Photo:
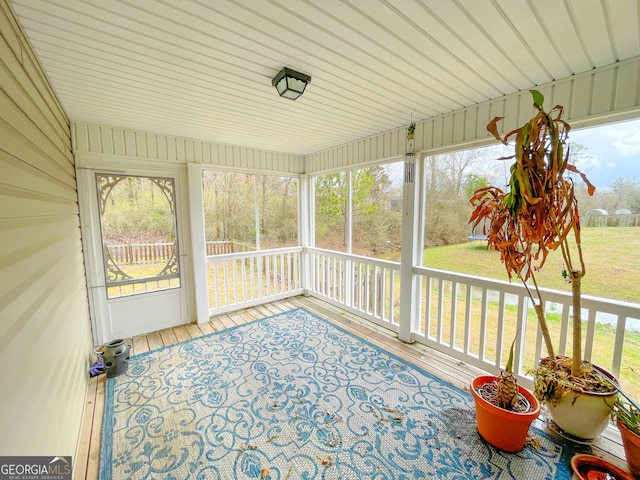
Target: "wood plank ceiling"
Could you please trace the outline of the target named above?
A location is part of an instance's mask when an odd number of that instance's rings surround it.
[[[640,0],[11,0],[14,7],[70,119],[296,154],[309,154],[408,124],[410,120],[426,119],[640,55]],[[304,95],[296,101],[279,98],[270,81],[284,65],[313,77]]]

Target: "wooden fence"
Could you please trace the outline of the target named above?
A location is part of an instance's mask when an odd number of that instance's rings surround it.
[[[175,242],[168,243],[143,243],[121,244],[112,244],[106,246],[113,261],[117,264],[134,264],[139,265],[164,262],[168,262],[172,255],[175,247]],[[206,256],[252,251],[256,249],[254,246],[245,243],[233,241],[206,241]]]
[[[167,262],[172,256],[175,246],[175,242],[169,243],[131,244],[126,244],[106,245],[112,260],[117,264],[146,264],[163,262]]]
[[[634,213],[630,214],[619,214],[597,215],[585,215],[581,217],[581,225],[584,227],[636,227],[640,226],[640,213]]]

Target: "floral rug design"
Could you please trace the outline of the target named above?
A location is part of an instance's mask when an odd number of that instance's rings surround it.
[[[515,479],[568,480],[571,476],[569,462],[572,452],[534,430],[540,448],[527,447],[517,455],[500,452],[479,438],[475,424],[475,411],[470,394],[300,308],[233,328],[131,357],[128,373],[107,380],[100,473],[100,479],[256,479],[263,480],[364,479],[387,480],[431,479]]]

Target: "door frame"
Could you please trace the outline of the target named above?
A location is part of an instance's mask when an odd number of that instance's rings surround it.
[[[119,158],[109,159],[100,158],[76,163],[76,172],[80,218],[87,281],[87,285],[93,340],[96,346],[111,340],[110,317],[110,302],[116,302],[120,299],[107,300],[101,229],[99,221],[98,201],[95,174],[122,175],[174,178],[175,196],[176,231],[180,269],[179,308],[180,318],[154,326],[155,330],[193,322],[193,278],[189,256],[191,241],[189,229],[188,186],[186,166],[148,162],[142,167],[131,167],[130,159]],[[172,290],[140,294],[146,296],[161,295]],[[131,331],[133,335],[146,332]]]

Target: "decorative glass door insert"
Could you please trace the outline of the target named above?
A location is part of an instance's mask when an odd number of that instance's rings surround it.
[[[102,239],[102,246],[108,299],[176,288],[180,288],[180,271],[176,230],[175,185],[173,178],[96,174],[96,179]]]

